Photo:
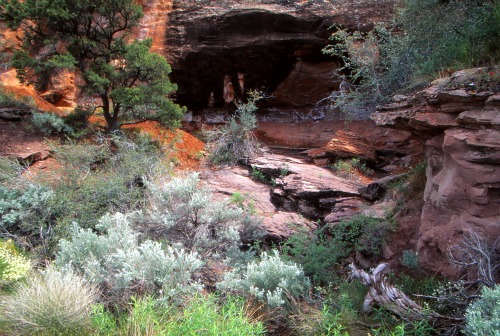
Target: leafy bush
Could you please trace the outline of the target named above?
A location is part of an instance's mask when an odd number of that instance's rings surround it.
[[[1,302],[0,319],[6,333],[13,335],[88,335],[89,331],[91,306],[95,301],[97,296],[95,288],[89,285],[78,276],[70,272],[63,273],[50,268],[41,274],[31,277],[24,283],[20,283],[15,286],[15,293],[10,296],[4,296]]]
[[[47,250],[52,234],[51,225],[47,220],[51,215],[50,203],[54,196],[53,191],[46,187],[35,185],[30,183],[25,186],[21,186],[21,189],[9,189],[0,185],[0,228],[2,232],[0,236],[5,236],[15,238],[16,242],[30,248],[37,247],[37,252],[44,254]]]
[[[287,259],[290,259],[303,267],[305,274],[311,278],[314,284],[322,286],[327,285],[336,278],[335,267],[341,259],[347,257],[350,253],[350,251],[345,243],[332,240],[328,233],[328,226],[323,228],[311,234],[310,232],[299,232],[291,236],[283,247],[283,253]]]
[[[60,247],[56,260],[57,265],[63,267],[69,267],[81,273],[89,282],[108,286],[110,294],[121,295],[128,290],[133,290],[150,293],[161,293],[160,300],[167,301],[173,298],[180,299],[181,295],[195,292],[201,288],[201,284],[193,279],[193,274],[204,264],[195,253],[187,253],[182,249],[168,246],[164,249],[160,243],[146,240],[140,244],[138,234],[130,227],[129,218],[125,215],[117,213],[113,215],[104,215],[96,227],[100,235],[88,229],[74,227],[70,240],[61,240]]]
[[[22,226],[22,222],[26,220],[27,217],[37,216],[42,213],[49,200],[53,195],[53,192],[49,189],[45,187],[36,185],[29,185],[25,190],[10,190],[0,186],[0,226],[7,229],[17,225]]]
[[[66,124],[63,118],[51,113],[35,113],[32,120],[33,124],[41,131],[46,134],[58,134],[62,133],[67,134],[71,136],[75,134],[75,132],[73,128]]]
[[[115,136],[111,138],[96,139],[97,144],[87,143],[70,143],[60,146],[52,147],[56,157],[62,162],[63,166],[56,178],[49,179],[45,183],[52,186],[55,195],[50,203],[53,219],[60,228],[69,227],[74,220],[82,227],[93,228],[101,216],[108,212],[118,211],[123,212],[132,211],[140,207],[144,202],[145,191],[144,184],[144,178],[149,175],[153,175],[162,170],[159,163],[160,149],[152,142],[139,136],[134,142],[122,136]]]
[[[325,53],[341,58],[344,62],[343,88],[332,96],[335,105],[343,110],[351,119],[366,118],[374,111],[376,105],[386,102],[389,97],[395,94],[406,91],[435,76],[441,71],[474,66],[500,60],[500,4],[498,0],[481,2],[457,0],[444,1],[436,0],[405,0],[397,13],[395,21],[390,27],[376,26],[374,30],[367,33],[355,32],[339,29],[331,36],[332,44],[325,49]]]
[[[467,335],[481,336],[485,336],[489,335],[496,336],[500,335],[500,285],[496,284],[493,288],[483,287],[480,298],[475,301],[468,307],[466,315],[466,326],[465,331]]]
[[[376,257],[380,256],[382,243],[389,231],[390,225],[384,220],[367,216],[359,215],[343,221],[331,228],[331,233],[332,237],[335,242],[342,242],[348,244],[348,247],[367,256],[371,256]]]
[[[306,294],[310,286],[310,280],[305,276],[301,267],[293,262],[286,262],[282,260],[278,252],[275,250],[270,254],[263,252],[259,261],[254,261],[248,264],[245,271],[237,270],[229,272],[224,275],[224,280],[218,284],[218,288],[225,291],[233,291],[242,293],[253,296],[260,300],[265,302],[272,307],[282,306],[288,303],[288,294],[292,297],[297,298]]]
[[[257,110],[256,101],[261,99],[261,94],[257,92],[251,92],[248,102],[244,104],[238,102],[237,107],[236,115],[231,117],[227,125],[219,129],[207,132],[209,154],[208,159],[211,164],[216,165],[230,165],[235,164],[240,160],[254,157],[259,151],[256,139],[252,131],[257,127],[257,119],[254,113]]]
[[[29,260],[23,256],[19,254],[12,240],[9,240],[5,242],[0,242],[0,288],[4,285],[8,285],[19,280],[23,278],[28,274],[31,269],[31,264]]]
[[[240,231],[249,237],[249,233],[258,233],[260,222],[254,217],[246,213],[239,207],[233,206],[227,201],[219,202],[213,200],[210,188],[199,181],[199,174],[194,173],[184,178],[175,178],[169,181],[148,182],[147,187],[149,195],[150,207],[145,213],[143,220],[142,229],[157,237],[165,238],[171,243],[181,243],[187,250],[196,251],[205,257],[223,257],[230,248],[239,247],[240,241]]]

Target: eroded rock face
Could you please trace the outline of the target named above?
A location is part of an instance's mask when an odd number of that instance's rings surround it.
[[[482,69],[471,69],[453,74],[450,78],[438,81],[426,89],[412,96],[404,97],[396,97],[396,101],[384,107],[372,117],[378,125],[408,130],[426,139],[427,174],[427,182],[424,195],[424,204],[417,246],[422,265],[450,276],[458,276],[458,270],[449,265],[447,258],[447,250],[458,242],[469,229],[476,231],[480,236],[494,240],[500,236],[500,106],[496,105],[498,92],[490,91],[482,91],[475,86],[474,74],[479,74]]]
[[[277,91],[278,102],[285,102],[293,104],[312,104],[325,97],[332,91],[333,78],[329,83],[311,81],[311,77],[321,71],[321,77],[326,77],[337,67],[336,63],[323,55],[321,51],[328,42],[332,24],[367,30],[372,28],[374,22],[386,21],[391,17],[394,0],[379,0],[375,6],[372,1],[354,1],[343,0],[334,2],[328,1],[272,1],[260,0],[248,2],[222,0],[212,1],[179,0],[173,2],[167,31],[166,52],[173,69],[172,80],[179,85],[178,98],[180,103],[192,108],[202,109],[207,106],[213,91],[215,106],[224,106],[224,101],[222,95],[225,76],[230,76],[237,98],[241,98],[246,89],[263,89],[269,94],[279,87]],[[284,89],[296,84],[303,93],[290,99]],[[238,74],[243,75],[243,91],[241,87]],[[311,97],[305,96],[307,92],[312,93]]]

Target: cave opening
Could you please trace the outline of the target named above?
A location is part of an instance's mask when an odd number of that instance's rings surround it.
[[[299,63],[315,64],[336,63],[332,58],[323,54],[322,50],[328,42],[329,31],[327,26],[317,18],[298,17],[281,13],[273,13],[256,10],[245,10],[243,11],[232,11],[216,18],[210,17],[194,21],[186,27],[187,32],[184,36],[189,36],[190,40],[182,42],[187,46],[181,57],[177,57],[172,63],[173,71],[171,77],[173,82],[178,85],[177,102],[193,110],[199,110],[209,107],[222,107],[228,104],[223,95],[225,79],[230,78],[236,100],[244,98],[245,94],[240,87],[239,79],[244,78],[244,90],[259,90],[270,96],[290,75]]]

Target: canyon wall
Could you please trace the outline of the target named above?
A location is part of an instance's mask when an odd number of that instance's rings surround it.
[[[498,70],[492,72],[485,68],[479,68],[456,72],[451,77],[438,80],[424,90],[410,96],[396,96],[391,104],[381,107],[372,117],[379,126],[403,129],[418,135],[426,140],[427,182],[424,194],[424,204],[418,238],[417,249],[423,266],[449,276],[459,276],[459,270],[450,265],[448,258],[448,250],[455,248],[457,243],[471,230],[490,242],[500,237],[500,86],[491,81],[488,77],[499,77]]]

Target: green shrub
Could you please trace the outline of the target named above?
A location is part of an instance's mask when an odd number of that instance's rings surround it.
[[[75,130],[71,127],[67,125],[64,119],[54,114],[50,113],[35,113],[32,120],[33,124],[41,131],[46,134],[59,134],[63,133],[71,136],[75,134]]]
[[[366,118],[373,112],[376,105],[386,102],[392,95],[410,90],[431,78],[435,78],[443,70],[466,68],[500,60],[500,0],[481,2],[457,0],[444,1],[436,0],[405,0],[396,15],[394,23],[388,28],[377,24],[374,30],[367,33],[355,32],[339,29],[331,36],[332,44],[325,49],[325,53],[341,58],[344,62],[344,83],[352,83],[349,88],[343,88],[332,97],[336,106],[344,110],[351,119]]]
[[[9,285],[27,276],[27,275],[31,269],[31,264],[29,260],[23,256],[19,254],[12,240],[9,240],[4,242],[0,241],[0,288],[5,285]]]
[[[334,241],[347,244],[349,248],[361,253],[366,256],[379,257],[381,253],[381,249],[383,241],[389,232],[390,224],[384,220],[363,215],[359,215],[343,221],[331,228],[331,234]]]
[[[248,102],[244,104],[238,102],[237,107],[236,115],[232,116],[226,126],[206,133],[208,141],[208,159],[211,164],[216,165],[231,165],[235,164],[240,160],[254,157],[259,151],[257,141],[252,131],[257,127],[257,119],[254,113],[257,109],[256,102],[263,97],[257,92],[251,92]]]
[[[52,210],[50,204],[54,196],[54,192],[46,187],[28,183],[24,186],[20,186],[20,189],[9,189],[0,185],[0,227],[2,232],[0,236],[14,237],[16,242],[26,247],[33,248],[42,254],[46,255],[53,233],[51,229],[51,224],[46,220],[50,219]]]
[[[64,145],[52,147],[56,157],[64,166],[55,179],[50,179],[45,183],[52,186],[55,195],[50,203],[52,211],[51,216],[61,229],[70,226],[73,221],[78,222],[81,227],[93,228],[101,216],[108,212],[123,212],[132,211],[144,204],[145,191],[144,184],[145,176],[154,175],[161,170],[159,163],[161,152],[155,144],[142,137],[138,137],[133,141],[122,136],[113,136],[115,137],[98,139],[98,144],[86,143],[68,143]]]
[[[480,298],[473,302],[468,308],[466,314],[466,326],[465,331],[467,335],[482,336],[496,336],[500,335],[500,285],[496,284],[493,288],[483,287]]]
[[[244,212],[240,207],[232,206],[229,201],[217,201],[213,200],[210,188],[199,181],[199,174],[194,173],[184,178],[174,178],[168,181],[147,182],[147,186],[149,197],[149,208],[144,213],[142,229],[158,238],[159,237],[166,239],[171,243],[181,243],[186,249],[197,252],[204,257],[224,257],[227,250],[239,246],[240,242],[240,231],[248,237],[253,232],[258,234],[260,222],[254,217]]]
[[[402,265],[410,269],[416,270],[420,268],[419,258],[417,253],[413,251],[409,250],[403,250],[401,259],[400,260],[401,265]]]
[[[289,303],[287,296],[289,295],[295,298],[306,295],[310,286],[310,282],[299,265],[291,262],[286,262],[282,260],[278,252],[275,250],[270,254],[263,252],[259,261],[254,261],[248,264],[245,270],[237,270],[224,274],[224,280],[218,284],[218,288],[225,291],[236,292],[242,293],[253,296],[273,307],[282,306]]]
[[[5,331],[10,335],[89,335],[91,306],[97,298],[96,290],[72,272],[62,273],[50,268],[41,274],[32,276],[24,283],[20,283],[15,286],[15,294],[3,297],[1,302],[0,319]]]
[[[22,225],[22,221],[26,221],[27,217],[37,216],[42,213],[53,193],[51,190],[45,187],[31,184],[25,190],[10,190],[0,186],[0,226],[7,229],[17,225]]]
[[[287,241],[283,247],[283,253],[285,257],[299,264],[303,267],[305,274],[310,277],[315,285],[325,286],[337,278],[335,268],[342,258],[348,257],[351,252],[347,245],[343,242],[335,241],[328,236],[328,227],[324,227],[313,234],[306,231],[293,234]]]
[[[139,290],[146,293],[159,294],[159,300],[165,302],[171,299],[181,300],[182,295],[198,291],[202,285],[193,279],[193,275],[203,264],[196,253],[188,253],[181,249],[168,246],[164,249],[160,243],[146,240],[140,244],[138,234],[131,228],[128,216],[117,213],[113,215],[104,215],[96,227],[100,235],[88,229],[74,227],[70,240],[61,240],[60,247],[56,260],[58,266],[72,268],[83,275],[90,283],[105,284],[110,289],[109,295],[123,295],[125,291]]]

